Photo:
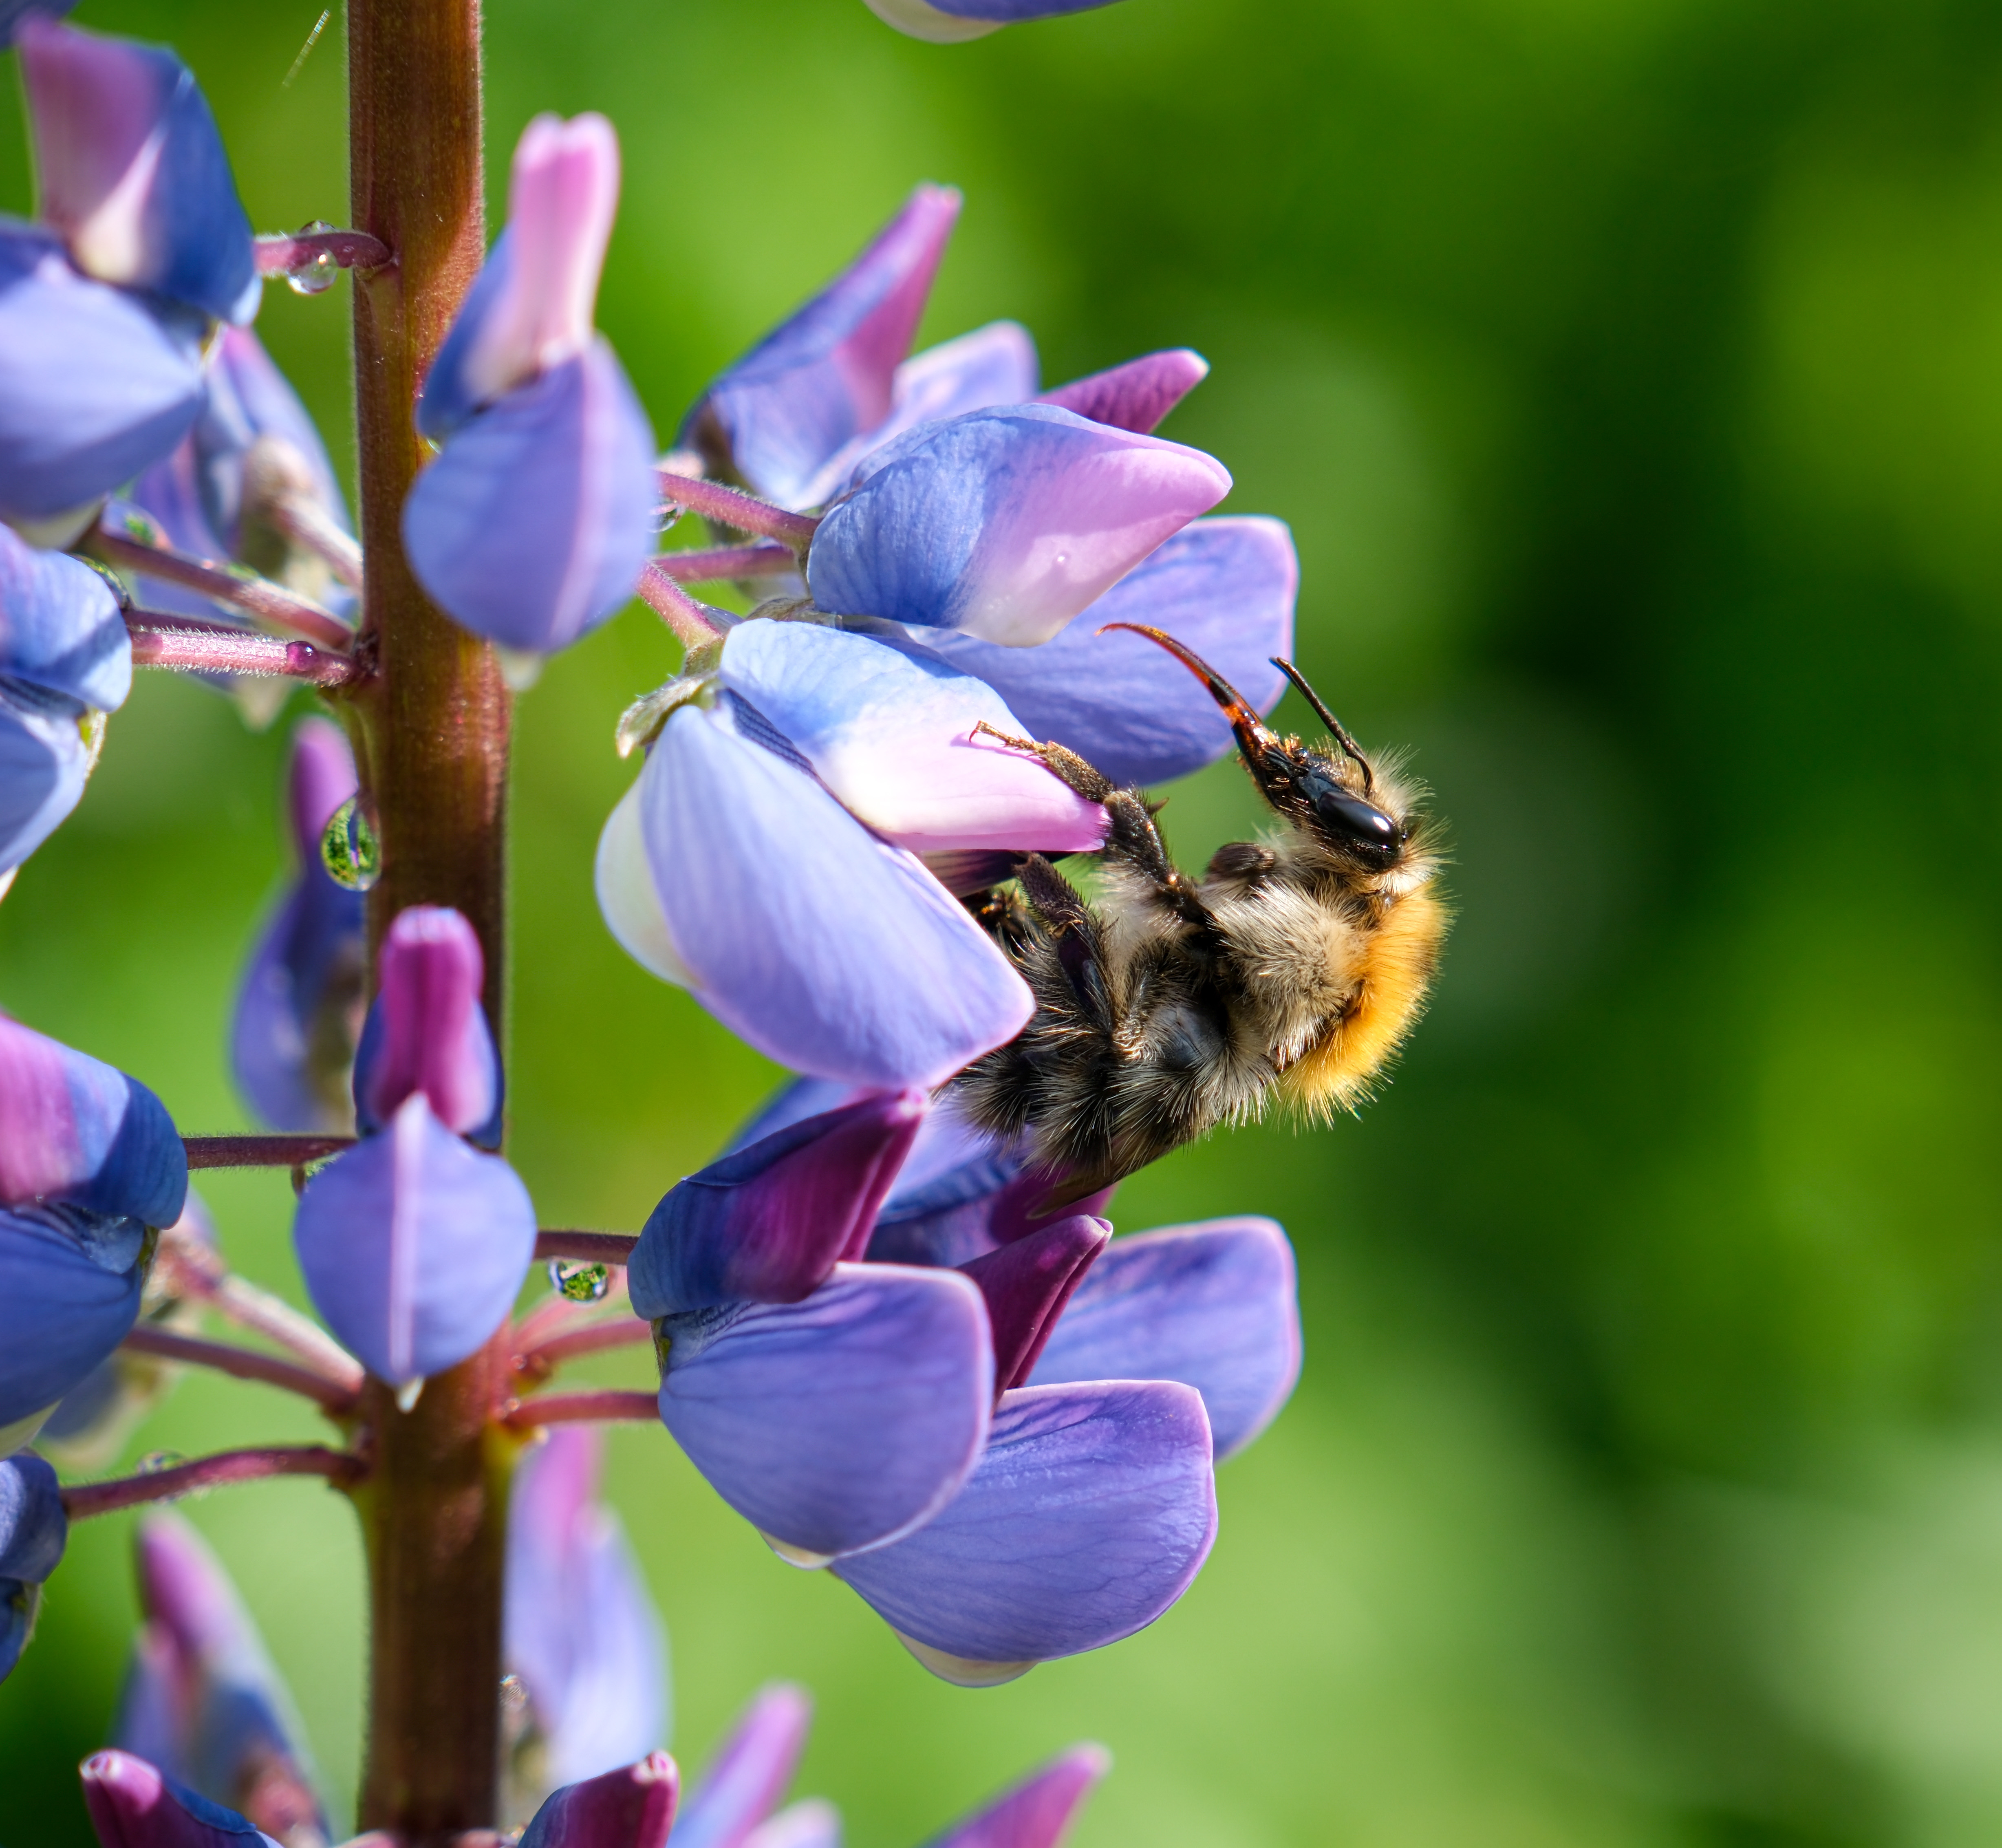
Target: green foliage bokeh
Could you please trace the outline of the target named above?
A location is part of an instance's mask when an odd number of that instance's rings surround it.
[[[926,337],[1008,315],[1032,326],[1053,381],[1170,343],[1200,347],[1216,370],[1167,427],[1234,469],[1233,508],[1285,516],[1300,546],[1302,664],[1366,741],[1408,743],[1450,826],[1459,922],[1434,1013],[1380,1101],[1324,1132],[1274,1125],[1177,1154],[1123,1191],[1121,1229],[1254,1210],[1283,1219],[1300,1250],[1309,1357],[1301,1391],[1274,1431],[1222,1475],[1219,1546],[1185,1602],[1142,1637],[982,1694],[933,1682],[846,1590],[777,1564],[651,1430],[615,1436],[612,1485],[674,1635],[678,1754],[692,1767],[762,1679],[810,1682],[821,1714],[800,1787],[835,1797],[860,1848],[907,1848],[1047,1751],[1096,1736],[1118,1757],[1078,1848],[1985,1843],[2002,1827],[2002,1138],[1995,1125],[2002,1044],[2002,14],[1957,0],[1143,0],[949,49],[898,40],[851,0],[493,0],[487,13],[492,197],[531,113],[603,109],[622,133],[626,186],[601,315],[664,437],[705,379],[845,260],[920,177],[967,192]],[[591,846],[624,781],[611,722],[672,664],[665,636],[637,608],[553,665],[520,705],[513,848],[512,1150],[548,1223],[631,1226],[759,1097],[772,1071],[610,943],[590,897]],[[221,1050],[234,976],[283,866],[275,800],[282,732],[254,737],[200,689],[144,676],[82,805],[0,905],[0,1006],[144,1076],[190,1128],[241,1124]],[[173,42],[204,82],[261,228],[345,219],[340,19],[287,84],[317,0],[83,0],[81,23]],[[134,1613],[124,1519],[79,1529],[29,1657],[0,1693],[0,1839],[12,1848],[87,1842],[72,1767],[103,1738]],[[324,1491],[295,1482],[242,1488],[193,1507],[255,1606],[344,1801],[356,1773],[363,1643],[353,1523]],[[317,300],[270,290],[260,330],[346,455],[345,285]],[[134,1439],[133,1454],[306,1434],[312,1421],[266,1391],[192,1378]],[[282,1176],[204,1184],[232,1255],[296,1297]],[[1256,824],[1247,787],[1226,765],[1174,792],[1165,825],[1186,860]],[[12,88],[0,101],[0,205],[26,209],[27,164]]]

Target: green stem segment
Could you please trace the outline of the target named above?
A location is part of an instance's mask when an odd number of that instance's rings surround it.
[[[471,921],[486,952],[486,1007],[498,1031],[504,982],[503,850],[510,702],[491,649],[443,617],[420,590],[400,546],[402,505],[424,457],[412,421],[415,396],[484,255],[479,0],[350,0],[351,221],[393,253],[390,264],[354,277],[360,526],[368,563],[358,654],[375,672],[348,699],[362,776],[379,818],[383,869],[369,901],[371,944],[411,904],[452,905]],[[511,1390],[504,1333],[480,1355],[430,1381],[407,1413],[380,1381],[364,1386],[361,1417],[372,1440],[372,1475],[357,1494],[368,1556],[372,1629],[368,1728],[360,1821],[422,1848],[495,1822],[499,1766],[502,1578],[508,1468],[515,1442],[495,1421]]]

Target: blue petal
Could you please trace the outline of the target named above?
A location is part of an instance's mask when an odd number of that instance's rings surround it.
[[[666,1735],[668,1705],[665,1633],[616,1516],[596,1499],[604,1441],[602,1433],[583,1426],[555,1427],[522,1462],[511,1496],[505,1590],[505,1654],[510,1668],[521,1676],[542,1743],[546,1780],[552,1787],[592,1778],[646,1757]]]
[[[647,1320],[739,1302],[797,1302],[823,1282],[837,1261],[860,1257],[879,1206],[926,1114],[924,1093],[916,1090],[868,1094],[856,1103],[779,1130],[678,1183],[650,1215],[627,1268],[633,1311]]]
[[[531,1822],[521,1837],[520,1848],[665,1848],[674,1821],[678,1777],[672,1759],[660,1752],[628,1766],[569,1784],[553,1794]]]
[[[420,474],[406,503],[402,527],[410,565],[425,588],[454,619],[476,633],[516,649],[547,653],[567,645],[623,606],[654,547],[656,499],[653,433],[610,347],[601,340],[584,353],[509,392],[454,434],[441,455]]]
[[[723,646],[720,682],[741,696],[808,762],[823,784],[858,820],[893,844],[920,852],[964,847],[1032,849],[1055,854],[1093,850],[1103,843],[1108,824],[1103,808],[1079,797],[1044,765],[980,731],[981,726],[1018,736],[1020,722],[985,682],[856,635],[800,622],[750,621],[733,628]]]
[[[1301,1348],[1296,1277],[1292,1250],[1282,1228],[1270,1219],[1243,1218],[1169,1229],[1113,1241],[1071,1298],[1030,1378],[1036,1386],[1110,1379],[1180,1380],[1202,1393],[1219,1462],[1244,1448],[1267,1426],[1289,1396],[1299,1370]]]
[[[476,347],[480,329],[495,308],[506,299],[513,250],[507,230],[504,227],[473,281],[421,389],[415,411],[418,433],[434,443],[442,443],[468,421],[488,402],[468,377],[467,367]]]
[[[676,441],[683,446],[703,448],[718,465],[731,468],[758,492],[792,506],[825,462],[852,438],[881,424],[891,410],[894,374],[909,346],[961,201],[957,190],[925,185],[841,275],[723,374],[692,409]]]
[[[23,19],[33,14],[57,19],[73,10],[77,0],[0,0],[0,51],[12,47],[16,29]]]
[[[0,1429],[15,1424],[56,1403],[120,1344],[137,1319],[142,1284],[137,1237],[98,1243],[98,1235],[123,1227],[138,1233],[133,1222],[94,1220],[72,1209],[30,1207],[0,1213]]]
[[[1214,505],[1229,490],[1231,479],[1219,462],[1196,450],[1097,424],[1052,406],[1031,405],[990,409],[916,429],[865,459],[853,489],[822,518],[807,557],[807,582],[819,608],[927,628],[955,629],[1017,647],[1045,642],[1180,528]]]
[[[137,298],[80,276],[44,234],[0,231],[0,514],[38,519],[83,507],[173,450],[194,423],[203,402],[201,377],[192,339],[173,334]]]
[[[1094,1744],[1074,1746],[935,1839],[930,1848],[1053,1848],[1062,1839],[1082,1801],[1111,1768],[1111,1754]]]
[[[646,852],[671,940],[706,1007],[755,1048],[797,1070],[874,1088],[930,1087],[1020,1031],[1034,1009],[1028,988],[989,939],[912,856],[875,839],[803,769],[732,730],[732,714],[684,707],[671,716],[650,756],[640,785]]]
[[[1193,1580],[1214,1539],[1216,1515],[1208,1424],[1195,1389],[1167,1383],[1100,1382],[1092,1385],[1021,1388],[1002,1397],[987,1449],[960,1496],[933,1521],[899,1543],[839,1562],[835,1568],[936,1672],[971,1684],[1010,1678],[1037,1661],[1101,1647],[1146,1626],[1171,1606]]]
[[[954,1494],[982,1449],[992,1395],[992,1360],[985,1310],[975,1286],[957,1273],[842,1265],[828,1283],[802,1303],[707,1312],[663,1323],[670,1345],[659,1398],[662,1421],[722,1498],[769,1539],[797,1553],[825,1558],[880,1544],[930,1519]]]
[[[104,578],[90,567],[61,553],[37,551],[0,525],[0,675],[108,712],[121,706],[131,689],[131,645],[116,597]]]
[[[789,1785],[804,1745],[811,1717],[811,1698],[798,1686],[780,1682],[761,1689],[711,1759],[695,1790],[684,1802],[675,1829],[675,1848],[735,1848],[775,1807]]]
[[[399,1385],[443,1371],[480,1349],[507,1313],[532,1259],[537,1222],[527,1191],[504,1161],[475,1151],[438,1123],[420,1093],[406,1100],[385,1131],[347,1151],[309,1180],[298,1210],[294,1237],[310,1296],[334,1334],[379,1378]]]
[[[185,1149],[166,1109],[149,1090],[114,1068],[0,1016],[0,1205],[21,1206],[31,1201],[58,1202],[101,1215],[126,1216],[155,1227],[170,1226],[180,1216],[188,1192]]]
[[[1112,3],[1112,0],[929,0],[936,10],[954,19],[985,21],[1004,24],[1059,16],[1096,9]]]
[[[46,1581],[61,1560],[68,1539],[68,1522],[54,1469],[42,1458],[22,1454],[0,1462],[0,1577],[28,1581]]]
[[[155,1767],[128,1753],[110,1749],[92,1755],[81,1767],[85,1801],[100,1842],[120,1848],[252,1848],[253,1843],[277,1848],[277,1845],[236,1813],[165,1778]]]
[[[164,125],[165,141],[148,214],[157,228],[161,259],[156,274],[138,280],[156,292],[225,321],[246,324],[255,317],[262,296],[249,223],[239,198],[225,150],[208,103],[190,71],[168,52],[154,50],[152,54],[172,64],[176,73]]]
[[[1155,626],[1188,644],[1264,713],[1276,706],[1287,684],[1268,657],[1291,656],[1298,563],[1283,523],[1262,517],[1224,517],[1197,521],[1176,535],[1055,639],[1038,649],[1006,648],[955,633],[927,636],[926,643],[945,660],[995,685],[1031,735],[1072,748],[1117,783],[1153,784],[1188,774],[1228,753],[1233,745],[1229,724],[1207,692],[1181,663],[1139,636],[1096,633],[1110,622]]]
[[[0,683],[0,873],[22,864],[73,811],[81,799],[96,756],[82,729],[88,714],[75,700],[25,685]]]

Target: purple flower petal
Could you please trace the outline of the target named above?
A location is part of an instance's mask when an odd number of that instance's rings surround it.
[[[16,33],[35,144],[41,218],[61,232],[78,268],[101,281],[163,295],[216,318],[246,323],[255,316],[260,294],[249,229],[212,114],[190,72],[171,51],[31,18]]]
[[[512,391],[456,431],[438,458],[420,475],[405,504],[402,530],[411,567],[425,589],[459,622],[476,633],[519,650],[548,652],[566,646],[616,612],[630,597],[654,546],[655,493],[652,430],[611,349],[602,340]]]
[[[136,1320],[143,1282],[138,1264],[145,1231],[134,1219],[99,1217],[70,1208],[31,1206],[0,1212],[0,1451],[29,1440],[41,1414],[54,1406],[119,1345]]]
[[[261,936],[239,990],[232,1027],[231,1058],[235,1081],[254,1114],[272,1129],[301,1132],[346,1131],[352,1124],[350,1074],[361,1011],[364,952],[364,894],[337,883],[326,870],[320,840],[330,817],[358,790],[353,757],[341,728],[327,719],[309,718],[295,729],[288,783],[288,808],[297,858],[295,884]]]
[[[1219,462],[1194,449],[1097,424],[1045,405],[988,410],[914,431],[865,459],[856,486],[823,518],[808,556],[807,581],[818,605],[830,612],[883,618],[919,627],[956,629],[1018,647],[1045,642],[1175,532],[1215,504],[1229,490],[1231,478]]]
[[[860,1257],[877,1209],[923,1120],[927,1103],[922,1090],[874,1093],[853,1104],[786,1128],[683,1180],[661,1201],[648,1219],[628,1267],[633,1311],[647,1320],[738,1302],[797,1302],[822,1284],[839,1260]]]
[[[790,1783],[811,1721],[811,1703],[804,1689],[780,1682],[760,1689],[711,1760],[698,1784],[682,1807],[675,1826],[675,1848],[737,1848],[773,1808]]]
[[[19,1207],[36,1201],[74,1205],[95,1214],[127,1216],[156,1227],[172,1225],[180,1215],[187,1194],[187,1166],[179,1135],[164,1107],[149,1090],[115,1069],[0,1015],[0,1205]]]
[[[894,845],[920,852],[968,846],[1064,853],[1093,850],[1103,843],[1108,825],[1104,808],[1078,796],[1042,765],[978,732],[981,724],[1018,736],[1020,723],[986,682],[854,635],[812,624],[758,620],[732,629],[724,645],[720,681],[747,701],[809,762],[821,783],[862,822]]]
[[[1100,1745],[1086,1744],[1072,1747],[936,1838],[930,1848],[1057,1848],[1086,1797],[1111,1768],[1111,1755]]]
[[[945,661],[994,685],[1032,737],[1068,745],[1118,783],[1153,784],[1194,772],[1233,749],[1230,726],[1202,685],[1166,651],[1129,633],[1097,633],[1109,622],[1137,622],[1159,627],[1194,649],[1263,713],[1275,706],[1287,684],[1268,657],[1291,655],[1298,563],[1286,527],[1271,518],[1227,517],[1198,521],[1177,533],[1054,640],[1036,649],[1003,648],[968,636],[943,633],[926,636],[926,645]]]
[[[1037,1661],[1104,1646],[1149,1624],[1174,1602],[1192,1581],[1213,1543],[1216,1518],[1209,1426],[1195,1389],[1170,1383],[1098,1382],[1090,1385],[1021,1388],[1003,1396],[986,1451],[957,1499],[928,1525],[896,1544],[839,1562],[834,1570],[882,1615],[929,1668],[962,1685],[987,1685],[1018,1675]]]
[[[142,1520],[136,1538],[141,1602],[146,1616],[129,1675],[113,1742],[212,1801],[241,1811],[257,1825],[290,1840],[298,1831],[327,1834],[326,1822],[299,1742],[303,1736],[289,1696],[225,1570],[195,1529],[174,1513],[157,1512]]]
[[[74,810],[80,801],[96,756],[85,710],[69,698],[25,685],[9,689],[0,684],[0,874],[21,865]]]
[[[826,462],[853,438],[880,425],[891,412],[895,372],[907,352],[961,201],[957,191],[925,184],[841,275],[719,377],[689,412],[676,441],[702,450],[715,466],[737,474],[760,493],[791,507]]]
[[[876,1088],[930,1087],[1019,1031],[1034,1009],[1027,986],[970,916],[909,856],[871,836],[807,772],[733,730],[737,712],[682,708],[669,718],[640,778],[640,833],[668,936],[705,1006],[755,1048],[797,1070]],[[825,902],[830,892],[843,894],[839,911]]]
[[[23,20],[33,16],[44,16],[51,18],[60,17],[73,10],[77,0],[0,0],[0,51],[12,47],[16,33]]]
[[[384,940],[378,959],[379,988],[357,1053],[354,1085],[357,1121],[364,1134],[373,1134],[390,1119],[407,1097],[420,1092],[444,1127],[491,1145],[498,1144],[500,1078],[497,1056],[480,1002],[485,964],[478,938],[463,915],[448,907],[412,906],[398,914]],[[491,1137],[475,1133],[485,1126]]]
[[[555,1791],[536,1814],[521,1838],[521,1848],[664,1848],[674,1819],[679,1777],[673,1759],[657,1751],[635,1763]]]
[[[891,410],[882,423],[854,437],[825,462],[798,496],[800,506],[818,505],[839,491],[866,455],[923,423],[949,419],[989,406],[1027,403],[1037,395],[1039,371],[1035,347],[1027,331],[1016,323],[1002,320],[927,350],[898,364],[893,378]]]
[[[526,1686],[551,1785],[572,1784],[633,1765],[653,1751],[667,1731],[666,1643],[661,1621],[616,1515],[596,1499],[605,1442],[602,1432],[582,1425],[552,1428],[518,1470],[510,1503],[504,1628],[506,1659]]]
[[[1243,1218],[1168,1229],[1113,1241],[1072,1296],[1030,1376],[1035,1386],[1109,1379],[1175,1379],[1194,1386],[1202,1394],[1219,1463],[1243,1449],[1269,1424],[1290,1394],[1299,1371],[1302,1345],[1293,1255],[1282,1227],[1269,1219]]]
[[[804,1302],[702,1312],[661,1324],[670,1344],[659,1397],[662,1421],[722,1498],[780,1547],[818,1560],[877,1546],[920,1525],[953,1498],[982,1450],[992,1396],[992,1357],[985,1309],[975,1286],[957,1273],[843,1265]]]
[[[1068,1302],[1107,1243],[1112,1228],[1104,1220],[1080,1215],[1066,1219],[961,1265],[959,1269],[978,1284],[987,1306],[992,1330],[997,1390],[1004,1391],[1024,1383],[1054,1331]]]
[[[473,1150],[439,1124],[420,1093],[403,1102],[384,1131],[346,1151],[308,1181],[295,1217],[295,1243],[312,1302],[336,1334],[377,1376],[398,1386],[443,1371],[478,1350],[507,1313],[532,1258],[537,1221],[527,1191],[504,1161]]]
[[[174,448],[192,425],[202,405],[202,382],[193,330],[171,332],[137,298],[78,274],[51,240],[37,229],[0,231],[0,513],[11,519],[41,520],[82,509]]]
[[[1179,349],[1152,354],[1043,392],[1037,401],[1066,410],[1097,423],[1140,433],[1151,433],[1187,393],[1208,375],[1209,362],[1191,350]]]
[[[116,598],[102,576],[87,566],[61,553],[38,551],[24,544],[9,528],[0,525],[0,675],[108,712],[121,706],[131,689],[131,647]]]
[[[0,1462],[0,1578],[34,1582],[47,1580],[61,1562],[67,1543],[68,1523],[54,1470],[46,1460],[32,1455],[20,1455]]]
[[[81,1766],[84,1801],[102,1848],[250,1848],[253,1843],[271,1848],[280,1846],[239,1815],[173,1783],[152,1765],[123,1751],[111,1749],[95,1753]]]

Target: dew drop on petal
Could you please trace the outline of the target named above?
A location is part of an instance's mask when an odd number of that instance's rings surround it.
[[[594,1302],[602,1299],[609,1292],[609,1282],[608,1267],[602,1264],[578,1262],[559,1259],[549,1260],[547,1268],[551,1289],[557,1295],[573,1302]]]
[[[351,890],[365,892],[376,884],[381,869],[381,844],[374,804],[369,797],[358,794],[342,804],[330,818],[321,840],[321,856],[326,870],[337,884]]]
[[[187,1461],[184,1453],[168,1449],[148,1452],[139,1459],[136,1472],[141,1475],[155,1474],[177,1466]]]
[[[325,292],[338,277],[340,266],[331,253],[323,249],[300,266],[287,272],[287,281],[292,290],[301,295],[312,296]],[[299,236],[316,235],[333,231],[337,228],[326,221],[313,220],[301,228]]]

